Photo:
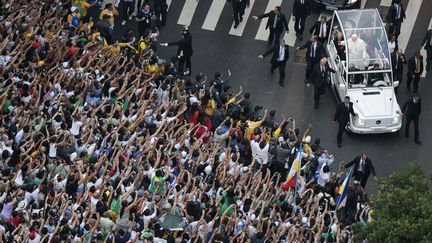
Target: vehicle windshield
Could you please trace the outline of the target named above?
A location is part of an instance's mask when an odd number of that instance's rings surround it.
[[[364,10],[359,10],[337,11],[337,15],[344,36],[347,53],[346,54],[347,68],[353,70],[369,70],[376,67],[380,70],[391,70],[390,57],[386,32],[382,24],[382,22],[378,12],[376,9],[366,9]]]
[[[377,87],[385,87],[392,86],[391,77],[391,73],[383,72],[373,72],[373,68],[370,72],[360,72],[349,73],[348,76],[348,87],[351,88],[356,88]]]

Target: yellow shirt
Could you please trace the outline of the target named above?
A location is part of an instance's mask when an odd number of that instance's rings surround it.
[[[210,115],[208,116],[213,116],[215,111],[216,105],[216,104],[215,100],[211,99],[207,102],[205,109],[205,114]]]
[[[246,122],[248,126],[248,128],[246,130],[245,134],[246,138],[250,140],[252,136],[252,135],[254,132],[255,128],[260,127],[262,125],[263,121],[255,121],[257,122],[252,121],[248,121]]]
[[[111,49],[111,52],[112,56],[116,56],[120,55],[121,49],[123,47],[127,46],[127,44],[125,43],[117,43],[119,44],[115,44],[104,47],[105,51],[109,52]]]
[[[111,26],[114,26],[114,15],[118,15],[118,11],[114,8],[112,8],[112,11],[107,9],[102,10],[99,16],[99,19],[102,20],[105,15],[109,15],[111,17],[108,22]]]
[[[278,138],[279,137],[282,130],[279,126],[273,133],[272,135],[274,138]]]

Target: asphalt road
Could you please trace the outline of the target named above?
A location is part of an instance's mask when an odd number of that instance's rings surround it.
[[[432,88],[432,76],[430,72],[420,83],[420,88],[419,92],[422,98],[423,107],[420,122],[420,139],[423,145],[418,145],[413,142],[413,128],[411,128],[411,138],[405,138],[402,133],[371,135],[344,134],[343,148],[337,148],[336,143],[337,126],[331,122],[337,103],[331,91],[321,97],[319,110],[313,110],[313,88],[304,85],[305,64],[294,62],[295,47],[290,47],[290,60],[287,65],[286,70],[285,87],[281,88],[278,84],[278,75],[277,70],[272,76],[270,69],[269,58],[262,60],[257,57],[269,48],[265,41],[255,40],[255,35],[260,23],[249,18],[243,34],[239,37],[228,34],[232,24],[232,11],[229,5],[225,6],[214,31],[205,30],[201,28],[211,4],[210,0],[200,0],[191,22],[190,28],[193,36],[193,42],[194,54],[192,60],[192,69],[194,73],[202,71],[210,77],[217,71],[227,75],[229,69],[232,74],[229,84],[234,90],[238,90],[239,85],[243,87],[244,92],[250,92],[254,103],[277,111],[279,115],[284,114],[295,119],[302,132],[307,128],[308,124],[313,124],[313,138],[321,138],[322,145],[335,155],[338,161],[343,160],[348,161],[364,151],[372,160],[376,170],[378,178],[390,174],[395,171],[400,171],[401,167],[411,161],[417,161],[428,172],[432,171],[431,159],[432,151],[432,129],[427,128],[432,122],[432,97],[428,95]],[[422,4],[406,49],[406,57],[411,57],[418,48],[431,19],[432,1],[425,0]],[[180,37],[180,26],[177,22],[183,7],[185,0],[174,0],[169,8],[167,25],[161,30],[160,42],[164,42],[176,40]],[[253,6],[250,16],[261,14],[265,11],[268,1],[257,0]],[[160,47],[158,51],[160,56],[168,58],[175,55],[176,47]],[[385,7],[380,6],[380,0],[367,0],[365,8],[378,8],[382,13],[386,12]],[[403,82],[398,99],[400,105],[412,95],[405,87]],[[290,18],[293,0],[284,0],[282,4],[282,11]],[[307,30],[320,13],[315,11],[306,22]],[[376,190],[376,183],[370,179],[366,190],[372,192]],[[308,39],[309,35],[305,33],[303,42],[296,41],[295,46],[299,45]],[[117,35],[121,33],[127,27],[118,27]]]

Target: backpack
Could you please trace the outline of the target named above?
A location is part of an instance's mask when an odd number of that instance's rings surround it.
[[[78,16],[76,15],[71,14],[73,15],[71,15],[72,17],[71,23],[72,27],[77,28],[80,26],[80,20]]]

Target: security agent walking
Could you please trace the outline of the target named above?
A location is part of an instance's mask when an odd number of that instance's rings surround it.
[[[388,33],[390,35],[394,35],[397,39],[400,34],[401,25],[404,19],[406,18],[405,11],[402,6],[401,0],[393,0],[393,2],[389,9],[387,14],[386,19],[389,24],[389,28]]]
[[[417,51],[413,57],[408,60],[407,84],[407,89],[410,89],[411,85],[412,82],[413,84],[413,92],[416,93],[418,92],[418,84],[420,80],[421,75],[423,72],[424,66],[423,61],[423,57],[419,51]]]
[[[330,19],[328,22],[326,16],[322,16],[318,22],[317,20],[311,28],[310,28],[309,32],[313,35],[317,36],[318,41],[322,42],[320,43],[325,43],[330,32]]]
[[[317,65],[323,56],[324,51],[321,43],[317,41],[317,36],[312,36],[309,41],[306,42],[303,46],[295,48],[297,49],[295,50],[301,50],[307,48],[306,55],[306,60],[307,64],[306,71],[306,76],[305,81],[309,86],[310,81],[310,77],[312,73],[314,66]]]
[[[419,131],[418,127],[419,117],[421,113],[421,100],[418,94],[414,94],[413,97],[408,100],[403,104],[402,109],[402,115],[405,116],[406,120],[405,127],[405,136],[409,138],[409,127],[412,121],[414,124],[414,142],[418,144],[422,144],[419,140]]]
[[[188,28],[184,26],[184,28],[181,32],[181,38],[179,41],[164,43],[160,43],[161,46],[178,46],[177,52],[177,56],[179,61],[178,66],[178,73],[190,76],[191,74],[191,57],[193,53],[192,44],[192,37]],[[186,63],[186,70],[184,73],[184,66]]]
[[[273,71],[277,68],[279,68],[279,84],[282,88],[284,85],[285,69],[287,60],[289,59],[289,48],[287,44],[286,46],[284,39],[281,39],[278,45],[271,48],[263,54],[258,56],[259,58],[263,58],[267,56],[272,53],[272,57],[270,62],[271,64],[271,70],[270,70],[273,74]]]
[[[298,37],[300,41],[303,39],[303,32],[305,28],[305,25],[306,19],[310,14],[310,0],[295,0],[293,6],[293,11],[292,9],[293,15],[293,20],[295,21],[294,28],[296,33],[297,39]]]
[[[426,70],[429,71],[432,65],[432,29],[429,29],[426,33],[426,34],[422,42],[421,46],[424,46],[424,50],[425,49],[427,54],[426,61]]]
[[[269,29],[270,31],[268,42],[268,46],[273,44],[273,40],[275,40],[275,45],[276,45],[280,44],[278,43],[282,34],[284,29],[285,29],[288,34],[289,30],[288,25],[286,18],[286,16],[282,13],[281,12],[281,8],[280,6],[276,6],[273,10],[269,12],[262,15],[251,17],[255,20],[261,19],[264,18],[268,18],[267,24],[266,25],[266,29]]]
[[[246,7],[249,7],[250,1],[251,0],[227,0],[228,3],[231,3],[233,9],[234,19],[234,28],[237,28],[239,24],[239,23],[243,21],[243,16],[245,12]]]
[[[344,101],[337,106],[333,119],[333,122],[336,123],[336,121],[339,125],[339,128],[337,136],[337,140],[338,146],[340,149],[342,146],[342,136],[344,132],[345,128],[348,123],[350,119],[350,114],[354,117],[358,115],[354,112],[354,111],[352,102],[350,102],[350,98],[349,96],[345,96]]]
[[[314,87],[314,109],[318,109],[319,105],[319,100],[321,95],[325,94],[326,88],[327,85],[329,72],[335,73],[335,70],[329,67],[327,63],[327,59],[326,58],[322,58],[319,64],[315,65],[312,72],[311,77],[311,82],[313,83]]]
[[[393,78],[394,80],[392,81],[399,81],[399,86],[394,88],[396,96],[398,93],[398,88],[401,84],[403,79],[403,65],[407,63],[405,57],[405,56],[402,51],[402,49],[398,48],[398,49],[394,51],[391,55],[392,66]]]
[[[374,166],[373,166],[372,162],[365,153],[360,154],[362,155],[356,157],[351,161],[343,166],[345,167],[343,168],[348,168],[354,165],[353,172],[353,176],[355,181],[360,181],[361,187],[365,188],[368,179],[371,173],[373,175],[373,179],[377,182],[377,179]]]

